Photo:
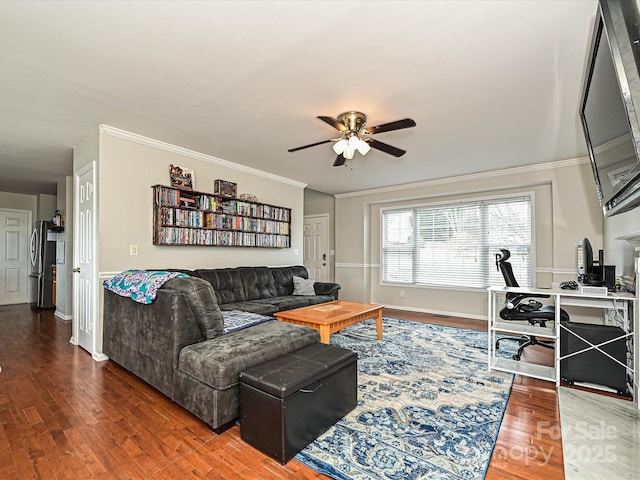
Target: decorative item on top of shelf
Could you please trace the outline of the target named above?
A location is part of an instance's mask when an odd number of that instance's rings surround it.
[[[239,199],[245,201],[249,201],[256,202],[258,201],[257,196],[249,193],[243,193],[239,195]]]
[[[64,230],[64,220],[60,210],[56,210],[52,220],[53,226],[53,231],[58,232],[63,232]]]
[[[237,184],[226,180],[216,179],[214,182],[214,194],[217,195],[228,198],[236,198],[237,188]]]
[[[182,167],[176,165],[170,164],[169,168],[170,174],[170,182],[172,187],[176,187],[183,188],[191,190],[194,188],[194,173],[193,169]]]

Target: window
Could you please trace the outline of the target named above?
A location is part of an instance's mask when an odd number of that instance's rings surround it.
[[[456,286],[485,288],[491,285],[505,285],[502,276],[496,269],[495,256],[502,247],[511,251],[510,261],[519,284],[524,287],[531,286],[531,241],[532,235],[531,196],[498,198],[435,206],[420,206],[389,209],[382,210],[382,278],[384,282],[421,285]]]

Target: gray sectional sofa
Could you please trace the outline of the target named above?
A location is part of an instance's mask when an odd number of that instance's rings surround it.
[[[315,295],[293,295],[293,275],[306,278],[307,274],[305,267],[243,267],[232,269],[204,269],[184,272],[190,276],[171,279],[158,289],[155,301],[147,306],[104,289],[103,352],[112,360],[148,383],[207,423],[214,431],[220,432],[232,425],[239,414],[239,374],[248,367],[259,364],[319,341],[319,333],[314,329],[280,322],[262,317],[261,323],[239,330],[224,334],[224,311],[241,310],[269,316],[276,311],[335,300],[340,286],[335,284],[318,284]]]
[[[333,283],[315,282],[314,287],[316,295],[293,295],[294,290],[293,279],[294,275],[308,280],[308,272],[304,266],[287,266],[285,267],[244,267],[217,269],[200,269],[192,271],[182,270],[182,272],[205,279],[213,286],[221,310],[238,310],[267,315],[272,315],[278,311],[294,309],[314,304],[337,300],[340,285]]]

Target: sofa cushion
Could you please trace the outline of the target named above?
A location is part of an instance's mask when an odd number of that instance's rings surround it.
[[[238,269],[234,268],[224,268],[220,269],[199,269],[195,271],[198,276],[210,282],[216,294],[217,300],[220,305],[236,302],[243,302],[246,300],[243,283]]]
[[[242,279],[246,300],[248,301],[273,297],[277,295],[274,278],[270,268],[266,267],[238,267],[237,269]]]
[[[261,300],[256,300],[255,303],[268,304],[273,306],[278,309],[275,311],[281,311],[304,307],[309,305],[309,301],[308,297],[300,296],[286,296],[282,297],[275,297],[267,299]]]
[[[262,302],[255,300],[251,302],[237,302],[226,304],[220,305],[220,309],[224,311],[228,311],[237,310],[254,313],[262,315],[272,316],[276,312],[279,310],[278,307],[272,304],[268,303],[268,301]]]
[[[181,350],[179,360],[179,369],[183,372],[216,389],[226,389],[239,384],[239,373],[247,368],[296,350],[319,341],[319,334],[316,330],[306,327],[275,321],[270,321],[255,326],[185,347]]]
[[[312,296],[308,296],[302,297],[300,298],[305,298],[309,301],[309,305],[313,305],[323,303],[330,302],[335,300],[333,296],[329,295],[314,295]]]
[[[218,337],[222,334],[224,323],[222,313],[216,301],[216,296],[210,283],[200,278],[194,277],[180,277],[169,280],[162,285],[161,289],[178,291],[183,294],[197,322],[201,332],[205,338],[210,339]]]
[[[293,294],[293,276],[297,276],[306,279],[308,278],[308,272],[304,266],[287,266],[285,267],[277,267],[271,268],[275,283],[277,296],[287,296]]]

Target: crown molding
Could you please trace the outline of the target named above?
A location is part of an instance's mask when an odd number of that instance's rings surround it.
[[[607,151],[608,150],[627,143],[631,141],[630,135],[631,134],[627,133],[623,135],[601,145],[594,147],[594,152],[599,154]]]
[[[455,176],[404,184],[390,186],[358,191],[339,194],[334,195],[335,198],[345,198],[363,196],[416,188],[422,188],[482,179],[505,175],[520,175],[533,172],[573,166],[589,163],[590,161],[588,157],[581,157],[579,158],[569,159],[543,163],[509,168],[471,174]]]
[[[270,180],[304,189],[308,184],[280,176],[215,157],[161,141],[130,132],[106,125],[102,124],[100,130],[110,136],[130,141],[136,143],[148,146],[176,154],[224,167]]]

